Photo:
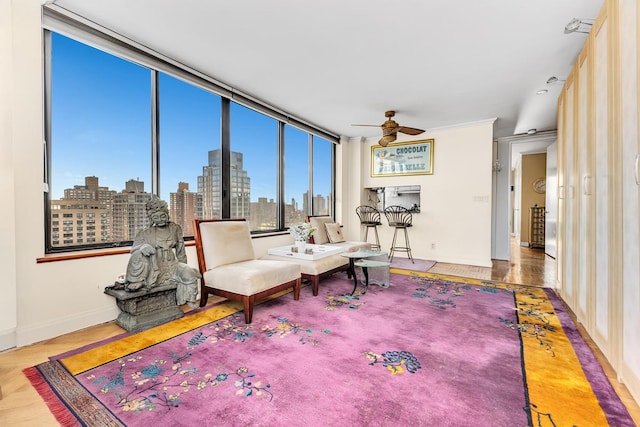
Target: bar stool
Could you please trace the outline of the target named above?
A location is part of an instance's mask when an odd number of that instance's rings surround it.
[[[406,252],[413,263],[414,263],[411,252],[407,230],[407,228],[412,227],[412,213],[407,209],[401,206],[389,206],[383,210],[388,221],[389,227],[395,227],[393,239],[389,255],[389,259],[391,262],[395,251]],[[405,246],[396,246],[396,242],[397,234],[399,229],[404,230]]]
[[[373,228],[375,235],[375,239],[376,243],[371,245],[374,249],[380,250],[381,247],[379,242],[379,238],[377,230],[377,225],[382,225],[380,212],[376,209],[370,206],[366,205],[361,205],[356,208],[356,213],[360,220],[361,225],[365,226],[367,228],[365,230],[364,241],[367,242],[369,228]]]

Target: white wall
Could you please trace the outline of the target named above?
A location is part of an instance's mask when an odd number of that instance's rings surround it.
[[[43,147],[43,108],[41,19],[40,2],[35,0],[22,1],[0,0],[0,28],[3,33],[0,44],[0,124],[0,189],[4,203],[0,213],[0,258],[3,277],[0,283],[0,350],[28,344],[115,319],[119,312],[112,298],[103,292],[126,267],[129,256],[125,254],[53,262],[37,263],[37,259],[44,256]],[[343,141],[337,148],[336,165],[336,218],[344,224],[348,239],[357,240],[360,235],[355,209],[362,201],[362,187],[413,184],[422,185],[421,214],[416,215],[411,237],[415,257],[484,266],[490,266],[491,218],[491,156],[492,122],[435,130],[426,133],[423,138],[435,138],[433,175],[396,178],[370,178],[369,173],[370,146],[378,139],[364,140],[357,138]],[[287,236],[254,239],[257,255],[264,253],[268,247],[286,244],[291,237]],[[387,225],[380,230],[383,246],[390,246],[391,235]],[[188,263],[197,267],[195,248],[187,247]],[[436,243],[436,250],[430,250],[430,242]]]
[[[421,185],[420,213],[413,215],[413,227],[408,231],[413,257],[451,263],[491,267],[491,219],[493,119],[486,121],[445,128],[430,130],[417,137],[399,137],[398,142],[434,138],[434,166],[432,175],[423,175],[392,177],[370,177],[370,147],[377,144],[378,137],[366,140],[360,154],[362,187],[380,187],[410,185]],[[390,248],[394,232],[383,217],[383,226],[378,228],[383,251]],[[351,211],[354,217],[357,204],[353,205]],[[361,198],[358,204],[364,203],[367,199]]]
[[[11,0],[0,0],[0,101],[0,156],[0,191],[4,205],[0,211],[0,270],[3,276],[0,282],[0,343],[0,349],[15,346],[15,331],[17,324],[16,263],[15,196],[14,165],[13,106],[15,102],[13,89],[14,59],[14,53],[12,47],[14,37],[13,18],[14,13]]]
[[[510,204],[512,193],[510,179],[511,175],[510,160],[510,143],[498,141],[494,143],[494,155],[493,159],[498,161],[499,165],[499,170],[493,170],[494,178],[492,190],[492,196],[494,199],[492,205],[492,259],[505,260],[510,260],[510,243],[511,217]]]

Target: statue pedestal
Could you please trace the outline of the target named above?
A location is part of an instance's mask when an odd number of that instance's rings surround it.
[[[123,290],[115,290],[111,288],[105,288],[105,293],[114,297],[121,312],[116,320],[117,324],[129,332],[136,332],[153,327],[184,316],[184,314],[176,302],[176,286],[159,286],[157,287],[131,292]]]

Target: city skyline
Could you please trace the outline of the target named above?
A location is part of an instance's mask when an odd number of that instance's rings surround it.
[[[62,198],[64,190],[78,184],[87,176],[99,176],[103,185],[119,190],[126,181],[133,179],[144,182],[151,188],[151,70],[145,67],[109,54],[56,33],[52,33],[52,140],[50,145],[51,173],[49,189],[51,200]],[[161,198],[167,201],[180,182],[187,182],[192,189],[197,188],[197,178],[206,164],[207,152],[220,148],[220,96],[161,72],[158,81],[160,129],[159,140],[161,174],[159,185]],[[256,202],[259,197],[276,197],[277,143],[277,121],[233,102],[231,106],[231,150],[245,152],[245,169],[251,174],[254,184],[250,202]],[[285,199],[300,199],[308,189],[308,181],[297,178],[309,174],[307,165],[308,151],[307,133],[285,125],[286,177],[295,177],[286,180]],[[314,194],[330,193],[330,167],[318,167],[314,172]],[[330,165],[330,150],[316,150],[314,145],[314,164]],[[320,145],[332,143],[318,138]]]
[[[118,192],[100,184],[99,177],[89,176],[84,178],[84,184],[65,189],[63,198],[51,201],[50,235],[52,247],[60,247],[91,244],[113,244],[133,240],[138,232],[150,225],[146,210],[146,204],[154,196],[145,190],[144,183],[133,179],[126,182],[124,189]],[[215,216],[207,215],[204,200],[221,200],[219,191],[212,186],[204,187],[203,191],[191,192],[188,183],[180,182],[174,192],[170,192],[168,206],[171,220],[181,226],[185,237],[193,236],[193,219],[218,218],[213,210],[209,209]],[[257,202],[251,202],[247,205],[238,201],[252,191],[244,185],[247,180],[241,182],[235,192],[232,187],[232,217],[248,219],[252,231],[274,230],[277,226],[275,199],[259,197]],[[301,204],[294,198],[284,205],[286,222],[290,224],[304,221],[308,208],[307,193],[305,193]],[[327,212],[332,201],[330,196],[315,195],[313,199],[314,206],[323,213]],[[211,152],[211,164],[215,166],[219,159]],[[208,198],[202,192],[213,192]],[[234,214],[234,205],[240,206]]]

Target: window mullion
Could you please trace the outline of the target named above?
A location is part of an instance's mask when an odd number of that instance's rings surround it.
[[[306,214],[309,215],[314,215],[314,211],[313,182],[313,135],[308,133],[308,200],[307,204],[308,208]]]
[[[231,210],[231,160],[230,137],[230,128],[231,124],[230,111],[230,99],[222,97],[221,102],[221,181],[222,201],[221,218],[230,218]]]
[[[152,193],[160,196],[160,152],[159,137],[160,133],[159,128],[159,109],[158,105],[159,99],[159,89],[158,72],[151,69],[151,154],[151,185]]]
[[[285,204],[286,206],[285,196],[285,125],[283,121],[278,121],[278,161],[277,168],[278,172],[276,193],[277,195],[277,208],[276,212],[277,218],[277,229],[283,229],[285,225]]]

